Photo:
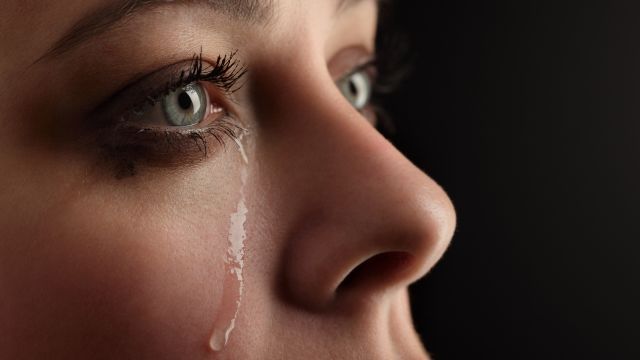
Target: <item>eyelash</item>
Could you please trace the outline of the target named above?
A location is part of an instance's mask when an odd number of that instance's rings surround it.
[[[219,89],[224,90],[225,94],[230,95],[237,91],[242,86],[237,86],[240,79],[247,73],[247,69],[235,58],[237,54],[237,50],[223,56],[218,56],[214,65],[209,68],[205,68],[202,58],[202,53],[193,56],[190,67],[185,76],[185,70],[181,71],[177,78],[168,81],[163,91],[157,95],[156,101],[162,96],[166,95],[170,92],[194,82],[203,81],[216,85]]]

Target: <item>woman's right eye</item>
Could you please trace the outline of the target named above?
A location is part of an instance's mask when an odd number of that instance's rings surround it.
[[[165,122],[172,126],[191,126],[199,124],[205,117],[209,108],[209,99],[205,89],[199,83],[194,83],[173,91],[163,97],[160,103]]]
[[[223,114],[224,108],[211,102],[210,97],[204,85],[198,82],[194,82],[184,86],[180,87],[161,96],[151,104],[135,111],[128,120],[132,125],[147,128],[163,128],[170,130],[174,128],[177,130],[185,130],[189,128],[194,128],[204,122],[207,117],[213,114]]]
[[[128,176],[137,162],[155,167],[191,165],[206,158],[216,143],[223,146],[227,138],[234,140],[244,131],[244,125],[237,115],[234,107],[230,105],[233,93],[240,88],[239,82],[247,70],[235,57],[236,51],[223,56],[219,56],[212,65],[205,63],[200,55],[195,55],[189,63],[181,62],[155,72],[127,86],[95,111],[95,128],[88,129],[93,135],[86,139],[93,143],[111,159],[117,160],[117,176]]]

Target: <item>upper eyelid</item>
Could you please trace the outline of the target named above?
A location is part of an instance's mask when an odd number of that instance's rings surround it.
[[[346,72],[342,75],[337,78],[336,81],[337,82],[344,80],[350,76],[361,71],[370,70],[371,74],[369,74],[374,76],[374,81],[377,74],[377,64],[376,66],[377,61],[375,57],[371,57],[371,58],[367,60]]]
[[[165,67],[146,75],[138,77],[117,91],[111,96],[97,107],[91,114],[91,119],[102,122],[111,121],[113,116],[124,113],[128,110],[141,105],[151,97],[158,96],[161,91],[162,87],[167,85],[175,75],[188,70],[192,61],[183,61]]]
[[[358,71],[368,68],[376,67],[376,52],[369,52],[365,47],[353,45],[341,49],[331,56],[327,63],[328,70],[335,82],[340,81]]]

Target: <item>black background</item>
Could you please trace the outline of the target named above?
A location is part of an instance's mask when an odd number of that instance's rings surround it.
[[[589,1],[397,0],[394,19],[411,37],[414,57],[414,71],[398,92],[385,101],[398,126],[394,141],[401,150],[446,189],[457,208],[459,225],[451,247],[430,275],[413,286],[412,299],[416,325],[434,359],[640,359],[640,280],[640,248],[637,209],[639,203],[640,101],[640,6],[633,2]]]

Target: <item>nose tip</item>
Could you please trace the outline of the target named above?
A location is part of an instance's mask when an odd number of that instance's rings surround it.
[[[337,287],[337,291],[358,289],[371,292],[381,291],[396,287],[404,287],[424,276],[442,256],[448,246],[454,230],[456,221],[453,206],[443,191],[440,195],[433,194],[427,199],[422,199],[417,193],[412,199],[401,204],[395,209],[386,209],[392,213],[389,218],[395,217],[396,224],[388,225],[389,232],[378,235],[376,239],[368,239],[371,243],[371,253],[358,260],[351,261],[352,268],[345,271],[342,279]]]
[[[321,78],[312,83],[316,86],[293,96],[298,102],[287,101],[289,115],[282,117],[290,137],[277,143],[274,159],[287,158],[286,169],[278,179],[287,191],[287,208],[292,215],[286,218],[283,270],[284,291],[292,301],[305,308],[320,309],[347,298],[375,298],[402,288],[426,274],[442,255],[450,241],[456,221],[452,204],[442,188],[407,159],[377,131],[335,91],[333,83]]]
[[[322,197],[327,201],[332,200],[332,204],[320,202],[317,207],[323,209],[333,208],[333,211],[320,211],[306,216],[297,232],[293,234],[289,242],[294,245],[290,249],[287,277],[289,291],[300,304],[313,309],[321,309],[332,305],[344,298],[372,298],[401,289],[422,277],[435,265],[446,249],[452,236],[456,221],[454,210],[450,200],[438,185],[409,163],[411,168],[405,181],[393,181],[395,185],[384,186],[384,192],[378,191],[376,196],[362,196],[367,190],[337,197]]]

